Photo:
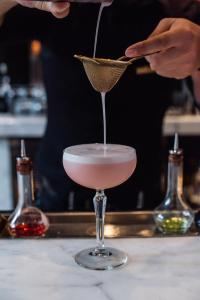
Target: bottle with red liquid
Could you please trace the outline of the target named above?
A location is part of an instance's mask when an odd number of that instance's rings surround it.
[[[15,210],[11,215],[8,220],[8,227],[10,234],[14,237],[40,237],[45,235],[45,233],[49,227],[49,222],[47,218],[43,212],[37,208],[31,205],[34,199],[33,194],[33,171],[32,162],[31,158],[26,155],[25,146],[23,139],[21,142],[21,156],[16,159],[17,182],[18,186],[18,201],[17,206]]]

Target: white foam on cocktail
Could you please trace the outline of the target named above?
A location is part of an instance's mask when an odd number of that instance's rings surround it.
[[[128,146],[112,144],[106,144],[106,147],[102,144],[84,144],[80,145],[72,146],[64,150],[63,160],[66,160],[72,162],[91,164],[104,164],[121,163],[130,161],[136,159],[136,153],[134,148]]]

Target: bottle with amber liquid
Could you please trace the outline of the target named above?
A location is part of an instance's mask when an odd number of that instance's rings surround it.
[[[44,236],[46,231],[49,227],[49,222],[47,218],[43,212],[37,208],[33,206],[33,169],[32,162],[31,158],[26,155],[25,146],[23,139],[21,142],[21,156],[16,159],[17,182],[18,190],[18,202],[15,211],[11,215],[8,220],[8,228],[11,235],[15,237],[37,237]]]
[[[186,233],[191,226],[194,218],[194,213],[192,210],[184,200],[183,197],[183,150],[179,149],[178,136],[179,135],[175,134],[174,149],[169,151],[168,162],[168,174],[167,189],[165,197],[163,201],[154,211],[154,219],[157,229],[164,234],[182,234]]]

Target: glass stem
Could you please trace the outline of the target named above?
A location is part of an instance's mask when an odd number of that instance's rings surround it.
[[[93,200],[94,204],[95,211],[96,217],[96,231],[97,249],[99,250],[104,249],[104,223],[106,206],[107,198],[105,195],[103,190],[99,191],[96,191],[96,194]]]

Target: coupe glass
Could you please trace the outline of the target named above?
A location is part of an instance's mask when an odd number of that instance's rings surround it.
[[[127,255],[122,251],[112,248],[104,247],[104,222],[107,198],[104,192],[104,190],[120,185],[128,179],[133,173],[135,169],[137,160],[136,157],[136,152],[134,148],[125,145],[107,144],[83,144],[81,145],[77,145],[66,148],[63,153],[63,165],[66,172],[73,181],[85,187],[96,190],[96,194],[93,200],[96,216],[96,232],[97,246],[93,248],[80,251],[75,257],[75,261],[80,265],[86,268],[94,270],[110,270],[121,266],[127,262]]]

